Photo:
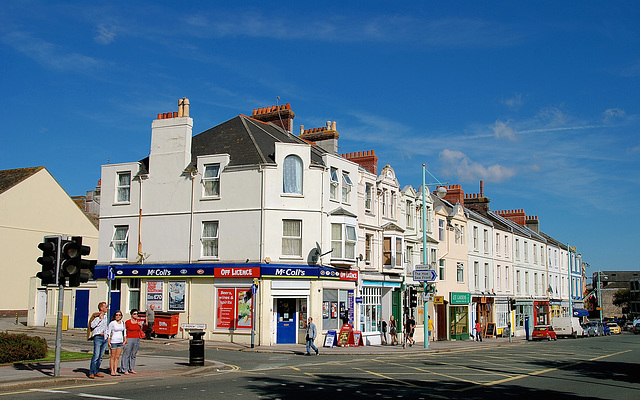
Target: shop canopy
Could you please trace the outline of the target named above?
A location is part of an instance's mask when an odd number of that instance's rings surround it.
[[[575,317],[579,317],[588,316],[589,314],[588,310],[584,309],[574,309],[573,312],[573,316]]]

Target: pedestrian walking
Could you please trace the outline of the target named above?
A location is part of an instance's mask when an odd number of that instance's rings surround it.
[[[381,326],[382,330],[382,344],[386,345],[387,343],[387,322],[382,318]]]
[[[151,304],[147,304],[146,315],[146,325],[147,323],[146,335],[145,339],[148,340],[152,340],[152,336],[155,316],[154,317],[155,311],[154,313],[155,305]]]
[[[316,355],[320,354],[318,348],[314,345],[314,341],[317,336],[317,330],[315,325],[312,321],[312,317],[309,317],[308,320],[306,332],[306,356],[311,356],[310,350],[312,347],[315,351]]]
[[[138,318],[138,309],[132,309],[130,313],[131,318],[125,322],[126,334],[127,341],[124,347],[121,357],[121,372],[125,375],[138,373],[134,369],[136,361],[137,353],[140,343],[140,339],[145,336],[143,329],[143,321]]]
[[[117,372],[120,356],[123,350],[123,346],[127,343],[126,330],[125,324],[122,320],[123,314],[119,309],[114,315],[113,319],[109,324],[107,330],[108,340],[108,344],[110,351],[110,364],[111,376],[120,376]]]
[[[478,341],[482,342],[482,327],[480,321],[478,320],[475,325],[476,335],[476,336],[475,340]]]
[[[104,375],[100,373],[100,369],[102,358],[107,346],[107,339],[106,335],[107,331],[107,313],[108,307],[106,302],[100,302],[98,305],[99,312],[92,315],[89,321],[90,330],[90,338],[94,344],[93,355],[91,359],[88,377],[92,379],[96,377],[103,377]]]
[[[409,317],[409,319],[407,324],[408,328],[406,331],[407,338],[408,336],[409,346],[411,347],[415,344],[415,340],[413,338],[416,324],[413,315]]]
[[[393,315],[390,316],[389,325],[389,330],[391,338],[391,343],[392,345],[396,345],[399,343],[397,337],[397,324],[395,319]]]

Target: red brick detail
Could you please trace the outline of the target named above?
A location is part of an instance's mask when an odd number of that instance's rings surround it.
[[[518,224],[524,226],[526,225],[527,218],[524,209],[516,209],[514,210],[506,210],[496,211],[497,214],[505,218],[509,219]]]
[[[280,105],[261,108],[253,109],[252,118],[264,122],[272,123],[287,131],[292,132],[293,126],[293,119],[296,117],[291,108],[290,102],[285,105]]]
[[[464,205],[464,201],[465,197],[464,191],[461,187],[461,185],[446,185],[447,195],[443,198],[453,204],[458,204]],[[436,190],[434,190],[432,194],[436,194]]]
[[[376,155],[374,150],[366,151],[341,154],[342,157],[348,160],[358,164],[368,171],[376,175],[377,175],[377,165],[378,159]]]

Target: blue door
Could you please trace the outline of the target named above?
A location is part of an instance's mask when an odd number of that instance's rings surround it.
[[[114,315],[116,311],[120,310],[120,306],[121,294],[119,291],[111,291],[109,310],[109,314],[110,320],[113,319],[113,315]],[[123,315],[126,315],[124,311],[123,310]]]
[[[277,320],[277,334],[276,343],[281,344],[289,344],[296,343],[296,331],[297,327],[296,316],[296,299],[276,299]]]
[[[76,290],[75,293],[76,298],[75,299],[74,324],[74,328],[87,328],[88,321],[89,317],[89,290]]]

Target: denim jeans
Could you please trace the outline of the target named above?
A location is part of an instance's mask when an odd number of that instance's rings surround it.
[[[103,335],[97,335],[93,337],[94,345],[93,358],[92,356],[90,367],[89,374],[92,375],[99,373],[100,368],[103,356],[108,344],[107,338]]]
[[[307,339],[306,342],[306,354],[310,354],[310,347],[311,349],[312,347],[317,354],[318,350],[316,346],[314,344],[314,339]]]
[[[140,342],[140,338],[128,338],[121,357],[121,372],[128,372],[134,370],[136,359],[137,352],[139,348]]]

